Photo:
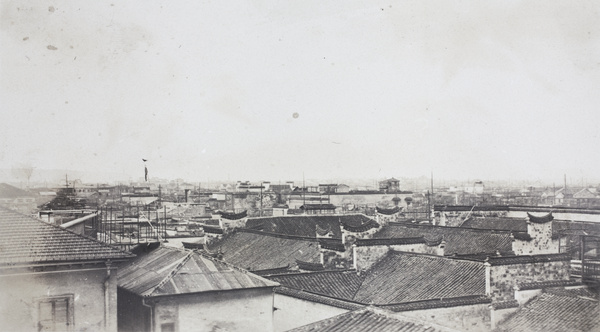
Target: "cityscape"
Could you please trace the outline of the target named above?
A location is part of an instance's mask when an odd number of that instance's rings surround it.
[[[9,0],[0,5],[0,331],[212,332],[405,331],[420,332],[533,332],[600,331],[600,145],[598,112],[600,77],[600,6],[593,2],[363,1],[286,3],[270,0],[246,2],[96,1],[92,3]]]

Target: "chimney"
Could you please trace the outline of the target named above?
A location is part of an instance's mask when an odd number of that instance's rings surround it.
[[[189,203],[189,193],[190,189],[185,189],[185,202],[188,203]]]

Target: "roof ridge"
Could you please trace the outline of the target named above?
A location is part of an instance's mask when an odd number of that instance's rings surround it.
[[[244,269],[224,261],[211,256],[199,250],[191,250],[191,252],[197,254],[202,257],[210,260],[214,262],[217,262],[226,266],[232,269],[232,270],[236,270],[243,273],[247,275],[250,274],[250,277],[256,278],[262,281],[273,282],[277,284],[279,284],[273,281],[256,274],[246,269]]]
[[[303,240],[313,242],[317,242],[318,239],[315,237],[306,237],[302,236],[290,235],[278,233],[268,232],[260,230],[253,229],[247,228],[236,228],[233,233],[238,232],[256,234],[268,236],[288,239],[297,240]]]
[[[165,285],[169,280],[171,280],[174,275],[188,262],[191,257],[193,253],[193,251],[189,251],[187,255],[183,257],[182,261],[175,266],[165,277],[156,286],[152,288],[150,292],[146,292],[148,296],[152,294],[158,289]]]
[[[406,223],[400,222],[389,222],[388,225],[393,226],[404,226],[417,228],[420,227],[426,227],[444,229],[452,229],[471,230],[480,232],[497,233],[508,233],[512,232],[508,230],[488,229],[477,228],[467,227],[463,227],[447,226],[427,224]]]
[[[277,274],[269,275],[269,277],[291,276],[298,275],[318,274],[337,272],[357,272],[357,270],[353,269],[341,269],[339,270],[325,270],[321,271],[301,272],[289,273],[281,274]]]

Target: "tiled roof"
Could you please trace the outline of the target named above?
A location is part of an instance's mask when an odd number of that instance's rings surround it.
[[[396,206],[396,207],[390,209],[382,208],[381,208],[377,206],[376,208],[376,212],[380,214],[387,215],[392,215],[399,212],[400,211],[399,207]],[[396,196],[395,198],[397,198]]]
[[[34,195],[28,192],[8,184],[4,183],[0,183],[0,198],[7,198],[11,199],[23,197],[32,197],[36,195]]]
[[[514,299],[513,300],[501,301],[492,303],[491,306],[494,310],[498,310],[511,308],[515,308],[519,307],[519,303],[518,300]]]
[[[241,219],[247,217],[247,212],[245,209],[245,211],[238,213],[230,213],[222,212],[221,215],[222,218],[230,220],[236,220]]]
[[[409,302],[379,306],[382,308],[395,312],[409,311],[430,309],[439,308],[447,308],[451,307],[472,305],[479,304],[491,303],[491,298],[484,295],[474,295],[472,296],[468,296],[452,298],[445,298],[426,300]]]
[[[364,304],[360,304],[352,301],[344,300],[323,295],[307,292],[297,289],[280,286],[275,289],[276,293],[309,301],[349,310],[355,310],[364,307]]]
[[[253,288],[274,287],[278,284],[205,255],[192,251],[165,247],[161,247],[148,254],[139,257],[126,266],[118,270],[118,286],[136,294],[147,297],[196,293],[202,292],[231,290]]]
[[[316,239],[287,236],[243,229],[240,229],[235,232],[226,236],[221,240],[213,243],[209,245],[209,250],[214,251],[218,250],[222,252],[224,261],[249,270],[262,270],[280,268],[287,265],[291,267],[295,265],[296,259],[306,262],[312,263],[316,263],[320,262],[320,254],[318,244]]]
[[[441,298],[459,297],[473,295],[485,295],[485,266],[481,263],[447,258],[437,256],[390,251],[387,255],[367,271],[365,280],[355,296],[354,300],[365,303],[386,304]]]
[[[356,246],[368,246],[391,245],[400,245],[417,244],[422,243],[424,244],[429,243],[422,237],[414,237],[410,238],[397,238],[381,239],[377,238],[373,239],[357,239],[355,242]]]
[[[37,263],[44,263],[118,259],[122,259],[134,257],[134,255],[93,239],[85,237],[61,228],[0,207],[0,265],[17,265]]]
[[[545,262],[560,261],[567,261],[571,260],[571,253],[561,253],[559,254],[551,254],[529,255],[511,256],[493,257],[489,257],[486,261],[493,266],[505,265],[520,264],[528,264]]]
[[[341,239],[321,238],[318,239],[319,244],[322,249],[327,249],[342,252],[346,251],[345,250],[345,246],[342,241]]]
[[[552,216],[552,212],[542,216],[535,216],[528,212],[527,211],[527,215],[528,217],[530,222],[537,223],[546,223],[551,221],[555,218]]]
[[[286,287],[328,296],[353,301],[356,293],[364,280],[364,276],[359,276],[355,270],[348,270],[346,271],[331,271],[313,272],[293,274],[270,276],[269,279],[277,282]]]
[[[469,254],[492,253],[498,251],[505,253],[512,251],[512,239],[509,231],[498,231],[456,227],[450,227],[416,224],[398,223],[392,222],[373,235],[374,238],[394,238],[425,237],[426,240],[438,240],[441,236],[446,243],[444,255],[461,254]]]
[[[527,222],[525,218],[517,218],[495,217],[487,217],[483,218],[470,218],[465,221],[461,226],[462,227],[482,229],[490,229],[511,231],[518,232],[527,232]]]
[[[582,284],[578,281],[572,280],[551,280],[549,281],[532,282],[524,283],[518,283],[517,286],[519,290],[526,290],[539,289],[551,287],[557,287],[574,286]]]
[[[290,332],[326,331],[333,332],[352,332],[375,331],[404,332],[434,332],[439,330],[426,323],[416,323],[405,318],[397,318],[383,310],[376,308],[368,307],[366,308],[352,311],[290,330]]]
[[[335,238],[341,239],[341,225],[358,226],[369,224],[374,220],[362,214],[349,214],[347,215],[314,215],[269,217],[257,218],[249,218],[246,224],[246,228],[257,228],[261,225],[263,230],[268,232],[307,237],[316,237],[316,228],[317,224],[322,230],[330,230]]]
[[[354,271],[326,271],[315,273],[305,273],[271,276],[269,278],[287,287],[366,304],[384,305],[434,299],[462,297],[469,296],[479,296],[485,294],[485,268],[483,263],[461,260],[429,255],[390,251],[384,258],[369,269],[359,275]]]
[[[529,331],[534,332],[585,331],[600,331],[600,309],[598,300],[585,298],[577,296],[569,296],[557,295],[549,293],[542,293],[501,323],[496,331]]]

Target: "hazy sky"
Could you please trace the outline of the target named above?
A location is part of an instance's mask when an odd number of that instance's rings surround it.
[[[142,157],[147,159],[150,176],[193,179],[272,180],[306,177],[316,178],[413,176],[428,175],[432,170],[438,177],[491,179],[508,178],[562,180],[562,175],[600,179],[600,161],[600,2],[596,1],[203,1],[1,1],[0,169],[29,164],[39,169],[66,169],[120,173],[135,178],[143,175]]]

